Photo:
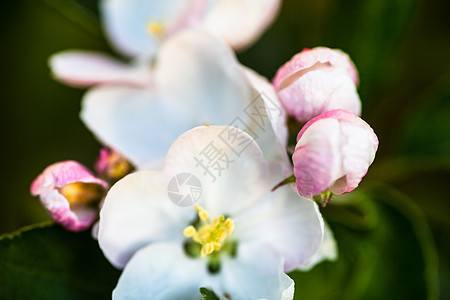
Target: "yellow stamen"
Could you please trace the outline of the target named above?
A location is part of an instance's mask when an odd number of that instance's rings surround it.
[[[199,205],[195,205],[195,208],[201,221],[205,221],[209,216],[205,209]]]
[[[219,218],[215,218],[212,223],[212,226],[216,227],[218,224],[219,226],[220,220]]]
[[[193,237],[197,232],[193,225],[186,227],[183,232],[184,236],[187,237]]]
[[[204,245],[203,244],[201,251],[201,257],[204,257],[210,254],[214,251],[214,244],[212,243],[208,243]]]
[[[164,35],[166,31],[166,29],[162,22],[153,21],[149,21],[147,25],[147,30],[150,34],[159,38],[162,38]]]
[[[223,228],[222,228],[217,232],[217,236],[216,240],[219,242],[223,242],[227,236],[227,230]]]
[[[234,222],[232,219],[228,218],[227,219],[224,224],[225,226],[228,230],[228,234],[230,234],[231,235],[234,230],[235,227]]]
[[[195,208],[202,223],[197,229],[192,225],[185,228],[183,232],[186,237],[191,238],[196,242],[202,245],[200,256],[204,257],[212,253],[221,249],[227,238],[227,237],[231,235],[234,229],[234,221],[230,218],[225,219],[224,216],[217,217],[210,221],[208,212],[204,208],[199,205],[194,205]]]
[[[216,250],[216,251],[221,249],[222,245],[219,243],[215,242],[214,244],[213,242],[214,250]]]

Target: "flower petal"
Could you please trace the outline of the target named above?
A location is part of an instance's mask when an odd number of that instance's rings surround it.
[[[100,213],[100,219],[98,237],[99,244],[105,255],[115,267],[122,268],[136,251],[148,244],[161,241],[177,241],[181,246],[183,238],[183,229],[194,217],[193,211],[189,211],[176,206],[169,200],[167,193],[168,179],[158,172],[142,171],[127,176],[115,184],[108,193]]]
[[[327,111],[338,109],[345,109],[359,116],[361,109],[361,103],[355,85],[352,80],[344,70],[328,67],[324,68],[310,71],[306,73],[294,82],[285,88],[279,91],[279,97],[283,100],[283,104],[288,112],[300,121],[304,122]]]
[[[263,99],[270,113],[270,120],[272,124],[273,130],[279,142],[281,147],[286,148],[288,136],[288,132],[286,124],[287,120],[287,116],[285,111],[283,110],[277,94],[270,82],[264,77],[257,73],[253,70],[242,65],[242,69],[243,69],[247,77],[255,89],[261,94],[265,95]],[[261,141],[258,141],[262,148],[264,148]],[[273,138],[270,142],[273,144]]]
[[[118,151],[139,168],[159,166],[169,147],[180,134],[192,128],[206,123],[221,125],[229,124],[235,121],[245,128],[251,119],[245,110],[257,96],[257,92],[251,86],[242,72],[231,49],[222,42],[206,33],[197,31],[186,31],[166,41],[158,56],[155,73],[155,84],[153,88],[139,89],[120,87],[102,87],[91,90],[85,95],[81,117],[86,124],[102,142]]]
[[[241,69],[233,52],[223,41],[203,31],[195,30],[186,30],[168,39],[163,44],[158,55],[155,67],[155,78],[158,89],[166,94],[170,94],[176,101],[176,105],[183,109],[198,125],[208,124],[217,125],[224,125],[228,124],[238,117],[257,95],[256,91],[252,88]]]
[[[52,219],[57,223],[61,225],[68,230],[77,232],[78,231],[82,231],[90,227],[97,218],[98,216],[98,209],[94,207],[92,208],[87,207],[85,208],[71,209],[70,205],[67,199],[56,190],[51,190],[40,195],[41,202],[51,215]]]
[[[177,299],[196,300],[201,298],[199,288],[203,286],[202,282],[206,281],[207,275],[207,269],[205,264],[205,260],[195,259],[191,259],[185,256],[181,244],[161,243],[156,243],[139,250],[132,258],[125,268],[113,293],[113,299],[150,299],[160,300]]]
[[[307,262],[297,268],[303,271],[308,271],[312,269],[316,265],[320,263],[325,260],[335,261],[338,256],[338,251],[336,241],[333,234],[328,224],[325,221],[324,226],[324,236],[323,241],[319,249]]]
[[[156,53],[162,37],[157,34],[153,34],[147,29],[150,22],[163,26],[163,31],[180,22],[186,18],[186,12],[191,10],[192,2],[196,3],[196,0],[185,1],[175,0],[167,0],[163,1],[153,0],[103,0],[101,3],[101,10],[105,29],[108,34],[111,41],[117,48],[125,54],[131,56],[140,56],[151,57]]]
[[[339,49],[332,49],[324,47],[316,47],[312,49],[306,49],[295,55],[285,64],[278,70],[273,82],[275,87],[278,89],[282,86],[284,81],[291,76],[300,71],[312,67],[318,63],[326,64],[328,63],[334,67],[345,70],[348,76],[350,76],[355,85],[357,86],[359,81],[356,67],[348,55]]]
[[[296,178],[297,189],[300,194],[305,197],[311,197],[316,194],[325,191],[333,182],[344,174],[341,174],[341,164],[340,133],[339,122],[334,119],[322,119],[315,123],[310,125],[310,130],[304,132],[301,139],[298,140],[293,157],[294,167],[294,174]]]
[[[225,214],[232,215],[258,201],[276,182],[270,181],[268,167],[257,144],[248,134],[233,127],[221,126],[202,127],[192,129],[178,138],[168,152],[164,166],[163,171],[169,177],[182,173],[190,173],[198,177],[202,185],[202,197],[199,203],[214,217]]]
[[[273,82],[282,103],[288,113],[296,117],[299,121],[304,122],[320,114],[333,109],[344,109],[358,115],[360,114],[361,106],[360,100],[356,90],[358,83],[358,74],[355,66],[347,54],[337,49],[331,49],[323,47],[317,47],[312,49],[305,49],[296,55],[278,70]]]
[[[293,158],[294,164],[294,173],[297,179],[297,187],[300,194],[308,196],[330,189],[333,193],[339,194],[348,193],[358,186],[374,159],[378,144],[378,139],[370,126],[360,118],[349,112],[342,110],[332,110],[312,119],[301,129],[297,137],[298,141]]]
[[[378,144],[378,140],[371,127],[359,118],[355,117],[356,120],[349,122],[341,122],[341,132],[346,141],[345,145],[342,146],[342,167],[346,175],[345,186],[338,180],[334,185],[330,187],[331,191],[337,194],[347,193],[355,189],[359,184],[367,172],[370,165],[374,159]]]
[[[224,258],[220,274],[224,292],[231,296],[231,299],[292,299],[294,290],[294,281],[285,274],[283,270],[283,260],[281,256],[269,246],[265,244],[253,243],[243,243],[239,245],[237,258]]]
[[[51,215],[52,219],[68,230],[73,231],[79,231],[87,229],[94,222],[97,217],[97,208],[84,205],[76,205],[72,208],[67,198],[58,190],[71,183],[92,183],[97,184],[104,188],[109,187],[106,182],[93,176],[84,166],[74,161],[65,161],[53,164],[46,168],[33,182],[31,186],[31,194],[35,196],[39,195],[41,202]]]
[[[290,186],[284,186],[266,195],[266,197],[247,211],[237,216],[233,216],[236,228],[234,235],[240,241],[255,241],[268,243],[274,249],[281,254],[284,260],[284,271],[290,271],[305,263],[316,253],[322,243],[323,233],[323,220],[318,210],[317,206],[313,201],[301,197],[292,190]]]
[[[101,141],[121,154],[138,167],[160,167],[171,144],[179,135],[188,129],[194,127],[195,123],[190,122],[184,112],[180,112],[178,108],[172,105],[170,101],[163,101],[164,96],[149,89],[139,89],[116,86],[103,86],[89,90],[83,100],[81,118],[87,126],[97,137]]]
[[[50,67],[55,78],[67,84],[77,87],[85,87],[93,85],[105,83],[124,84],[135,86],[145,86],[150,84],[151,77],[149,69],[144,66],[140,67],[123,63],[107,55],[95,52],[87,51],[64,51],[51,56],[49,63]]]
[[[281,0],[218,0],[207,14],[204,21],[203,27],[217,35],[221,36],[235,49],[242,49],[252,44],[274,20],[278,12]]]
[[[104,181],[95,177],[82,165],[75,161],[64,161],[62,162],[54,163],[46,168],[33,182],[31,186],[31,194],[35,196],[47,190],[51,190],[55,188],[60,188],[68,184],[77,182],[90,183],[96,183],[106,188],[109,185]]]

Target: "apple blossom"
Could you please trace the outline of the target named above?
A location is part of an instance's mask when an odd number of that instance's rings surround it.
[[[226,295],[234,299],[292,299],[294,283],[285,273],[302,265],[310,259],[319,248],[323,237],[323,221],[314,202],[300,196],[287,186],[270,193],[270,187],[284,176],[281,168],[269,166],[259,146],[248,134],[233,127],[220,126],[196,127],[181,135],[170,148],[162,171],[140,171],[129,175],[116,183],[109,191],[100,214],[98,241],[103,252],[113,265],[124,270],[113,293],[113,299],[199,299],[199,287],[207,287],[220,296]],[[202,195],[198,203],[192,207],[180,207],[169,201],[167,186],[173,176],[186,172],[198,177],[201,183]],[[218,161],[228,162],[227,168],[220,173],[217,169],[210,169],[218,175],[216,181],[211,181],[210,174],[200,167],[196,158],[212,144],[221,152]],[[247,145],[244,151],[237,155],[234,149],[243,144]],[[229,141],[229,130],[238,135],[234,143]]]
[[[360,114],[361,106],[360,100],[356,90],[358,83],[358,74],[355,66],[347,54],[337,49],[331,49],[323,47],[318,47],[311,49],[305,49],[301,52],[297,54],[280,68],[273,80],[273,84],[279,95],[281,102],[288,113],[296,118],[302,123],[325,112],[335,109],[343,109],[358,115]]]
[[[119,61],[108,55],[92,51],[67,50],[53,55],[49,60],[50,67],[55,78],[72,86],[83,87],[99,84],[123,84],[135,86],[145,86],[150,84],[151,76],[149,66],[162,45],[162,41],[183,30],[190,28],[199,28],[224,39],[235,49],[246,47],[255,41],[271,23],[277,14],[281,0],[167,0],[163,1],[155,0],[102,0],[100,7],[104,27],[113,46],[124,54],[133,58],[130,65]]]
[[[297,138],[297,144],[293,156],[294,172],[298,192],[303,196],[308,197],[330,190],[333,194],[340,194],[347,193],[356,188],[366,173],[375,156],[378,145],[378,139],[370,126],[360,118],[345,110],[332,110],[312,119],[300,131]]]
[[[83,99],[81,115],[82,120],[101,142],[120,153],[139,169],[156,167],[160,166],[172,142],[182,133],[194,127],[205,124],[241,126],[256,136],[267,158],[272,157],[276,160],[289,162],[284,151],[287,135],[285,121],[286,117],[270,84],[258,75],[251,76],[242,69],[230,48],[218,38],[201,31],[186,30],[168,39],[162,45],[151,70],[151,80],[146,87],[135,85],[100,85],[89,90]],[[262,96],[261,91],[270,97]]]
[[[103,25],[111,41],[120,51],[129,56],[135,57],[140,56],[150,56],[156,53],[161,41],[175,33],[187,28],[199,27],[225,39],[229,45],[236,49],[240,49],[248,46],[254,42],[274,20],[277,14],[281,0],[167,0],[163,1],[153,0],[103,0],[100,7],[102,14]]]
[[[53,164],[46,168],[33,182],[31,186],[31,194],[35,196],[39,196],[42,203],[49,212],[53,220],[69,230],[74,231],[79,231],[84,230],[91,226],[98,216],[98,205],[108,185],[105,181],[97,178],[88,171],[85,167],[74,161],[65,161]]]

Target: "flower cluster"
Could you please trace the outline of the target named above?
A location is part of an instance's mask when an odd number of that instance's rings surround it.
[[[69,85],[89,88],[82,100],[81,119],[104,146],[95,167],[98,178],[81,165],[72,161],[57,163],[47,168],[32,184],[31,193],[39,196],[55,221],[71,231],[87,230],[99,217],[94,233],[106,258],[123,272],[113,293],[114,299],[198,299],[201,286],[210,289],[222,299],[293,299],[294,281],[285,273],[297,269],[306,270],[325,259],[336,259],[337,251],[332,232],[322,217],[313,196],[347,193],[356,188],[374,159],[379,141],[370,126],[358,117],[361,107],[357,92],[358,76],[355,65],[343,51],[321,47],[303,50],[280,68],[272,82],[239,63],[233,51],[247,47],[257,39],[274,19],[280,5],[280,0],[222,0],[218,1],[198,0],[183,1],[103,0],[100,7],[104,28],[113,46],[132,61],[127,64],[101,53],[82,51],[65,51],[51,56],[50,66],[55,78]],[[305,124],[298,134],[297,143],[291,162],[288,153],[288,115]],[[298,191],[290,186],[272,187],[293,173]]]

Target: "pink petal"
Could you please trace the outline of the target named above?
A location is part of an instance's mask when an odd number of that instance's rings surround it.
[[[298,141],[293,158],[294,166],[294,173],[297,179],[297,187],[300,194],[310,196],[330,189],[335,194],[347,193],[356,188],[366,173],[375,156],[378,145],[378,139],[370,126],[360,118],[348,112],[341,110],[333,110],[314,118],[307,123],[298,134]]]
[[[300,71],[311,67],[317,63],[321,63],[324,64],[329,63],[331,66],[344,69],[351,78],[355,85],[358,85],[358,73],[356,67],[347,54],[338,49],[332,49],[324,47],[318,47],[311,49],[305,49],[294,56],[278,70],[273,82],[276,88],[278,89],[283,81],[290,76]]]
[[[345,109],[357,115],[360,114],[361,106],[359,97],[357,93],[356,87],[358,80],[356,68],[347,55],[341,51],[322,47],[318,47],[311,50],[303,51],[295,56],[278,70],[273,82],[282,103],[287,112],[302,122],[306,121],[320,114],[330,110],[339,109]]]
[[[74,161],[64,161],[52,165],[46,168],[33,182],[31,186],[31,195],[40,196],[41,201],[44,206],[50,213],[54,221],[59,223],[67,229],[73,231],[78,231],[86,229],[94,222],[97,216],[97,209],[88,207],[77,207],[72,210],[68,200],[60,193],[59,189],[70,183],[95,183],[105,188],[109,187],[107,183],[93,176],[85,167]]]
[[[124,84],[134,86],[146,86],[151,84],[150,68],[144,66],[138,67],[128,64],[123,63],[107,55],[95,52],[85,51],[65,51],[54,55],[50,58],[49,63],[50,67],[55,78],[67,84],[77,87],[86,87],[94,85],[107,83],[118,84]]]
[[[326,119],[312,125],[310,130],[306,132],[304,137],[298,141],[293,157],[294,167],[294,174],[296,178],[296,183],[299,194],[305,197],[310,197],[326,190],[333,182],[339,171],[340,159],[339,149],[340,135],[338,121],[331,119]]]
[[[35,196],[38,195],[44,191],[49,189],[60,188],[67,184],[72,183],[78,182],[91,183],[95,183],[107,188],[108,184],[104,181],[95,177],[82,165],[75,161],[65,161],[61,162],[55,163],[46,168],[33,182],[31,186],[31,194]]]

